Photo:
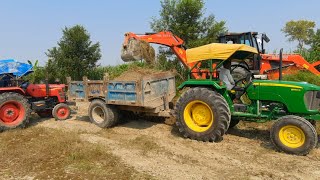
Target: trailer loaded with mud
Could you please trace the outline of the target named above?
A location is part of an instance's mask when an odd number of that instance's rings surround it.
[[[175,75],[171,72],[153,72],[140,69],[128,71],[117,78],[113,80],[109,80],[108,76],[106,75],[103,80],[89,80],[84,77],[82,81],[72,81],[68,78],[69,89],[68,94],[69,100],[80,101],[91,101],[90,105],[88,109],[88,114],[92,123],[104,128],[114,126],[118,121],[120,116],[125,114],[132,113],[139,115],[146,116],[171,117],[171,112],[170,107],[173,107],[170,103],[176,94],[175,85]]]

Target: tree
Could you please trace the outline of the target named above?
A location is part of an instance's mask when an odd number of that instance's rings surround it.
[[[313,32],[313,28],[315,27],[315,22],[306,20],[304,20],[292,21],[294,20],[287,22],[285,26],[281,31],[284,32],[286,37],[290,37],[288,39],[289,41],[293,41],[297,40],[298,42],[298,49],[303,49],[304,44],[308,43]]]
[[[80,25],[75,26],[70,28],[66,27],[63,30],[63,35],[59,42],[58,41],[58,46],[48,50],[47,55],[49,59],[46,65],[47,72],[50,72],[49,78],[51,82],[54,78],[60,78],[65,83],[65,76],[70,76],[75,80],[81,80],[83,76],[87,74],[90,70],[97,66],[96,63],[101,57],[101,53],[100,46],[99,42],[93,44],[90,39],[90,35],[84,27]]]
[[[183,39],[185,43],[186,47],[190,48],[195,47],[202,45],[211,43],[216,42],[218,34],[225,32],[226,30],[224,21],[216,22],[214,15],[210,15],[204,18],[205,10],[205,4],[203,0],[162,0],[161,3],[160,18],[153,17],[150,24],[153,31],[157,32],[165,30],[170,30],[176,35]],[[181,65],[180,61],[176,58],[172,59],[172,52],[160,49],[157,62],[158,68],[165,70],[171,69],[175,68],[179,76],[177,76],[177,84],[179,81],[183,81],[187,74],[186,69]]]
[[[320,52],[320,29],[317,29],[317,30],[312,36],[309,42],[310,46],[311,46],[311,50]]]
[[[154,17],[151,23],[151,27],[153,31],[171,30],[178,36],[184,40],[187,47],[194,47],[210,43],[215,42],[219,34],[226,31],[225,25],[224,21],[217,22],[212,14],[204,18],[205,4],[203,0],[162,0],[161,3],[160,18],[158,19]]]
[[[32,64],[33,69],[33,73],[30,74],[24,79],[30,81],[32,83],[40,83],[40,82],[45,80],[45,72],[44,68],[39,66],[39,61],[37,60],[36,59],[34,63],[32,63],[29,59],[28,62],[31,66]]]

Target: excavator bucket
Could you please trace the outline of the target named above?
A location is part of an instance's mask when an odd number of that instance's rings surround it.
[[[155,59],[155,51],[153,47],[147,42],[142,40],[130,39],[127,44],[122,47],[121,54],[121,59],[126,62],[142,60],[145,60],[146,62],[151,64],[154,63]]]

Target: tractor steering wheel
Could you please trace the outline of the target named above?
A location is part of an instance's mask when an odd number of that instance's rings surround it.
[[[253,75],[250,71],[250,70],[247,71],[250,72],[246,75],[247,76],[236,81],[234,87],[231,89],[236,91],[240,91],[242,92],[241,95],[245,93],[246,89],[251,85],[253,77]]]
[[[252,72],[249,69],[249,65],[244,61],[240,63],[232,64],[231,67],[230,72],[235,81],[237,81],[241,79],[246,78],[247,74]]]

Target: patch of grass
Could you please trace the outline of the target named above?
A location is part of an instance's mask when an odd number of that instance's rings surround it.
[[[283,78],[283,80],[290,81],[303,82],[307,82],[312,84],[319,85],[320,87],[320,77],[311,73],[312,72],[304,71],[299,71],[297,74],[287,75],[286,74]]]
[[[120,159],[109,152],[107,147],[89,143],[81,141],[77,133],[34,127],[26,129],[9,131],[0,134],[0,157],[1,161],[0,176],[17,179],[28,176],[37,179],[150,179],[150,176],[139,172],[121,162]]]

